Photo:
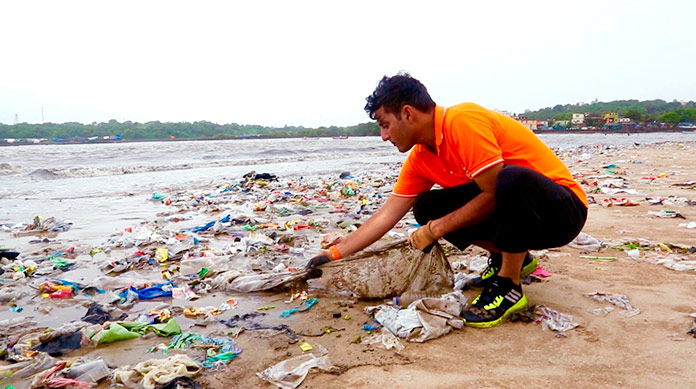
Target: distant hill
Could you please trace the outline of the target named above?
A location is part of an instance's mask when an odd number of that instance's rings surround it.
[[[544,120],[569,120],[572,113],[583,113],[600,114],[614,112],[618,113],[621,117],[628,117],[639,122],[658,121],[670,122],[689,121],[696,121],[696,102],[690,101],[685,103],[675,102],[668,102],[658,99],[645,101],[633,100],[620,100],[608,102],[595,102],[588,104],[574,104],[558,105],[541,109],[534,111],[526,111],[523,115],[531,119]],[[673,112],[680,117],[676,119],[675,115],[668,115]]]
[[[155,121],[146,123],[128,122],[121,123],[115,120],[104,123],[95,123],[87,125],[80,123],[72,122],[59,124],[52,123],[38,124],[21,123],[13,125],[0,124],[0,138],[24,139],[29,138],[44,138],[50,140],[54,138],[61,138],[67,140],[81,140],[88,141],[90,137],[117,136],[124,140],[157,139],[227,139],[261,137],[267,138],[276,137],[364,136],[369,135],[379,135],[379,126],[374,122],[345,127],[328,127],[310,128],[290,126],[279,128],[254,125],[240,125],[235,123],[222,125],[205,121],[173,123]]]

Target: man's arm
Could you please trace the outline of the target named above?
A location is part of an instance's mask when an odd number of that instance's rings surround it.
[[[372,216],[360,227],[337,245],[336,248],[342,257],[346,257],[367,247],[379,239],[395,225],[411,208],[416,198],[405,198],[392,195],[387,200],[380,210]]]
[[[460,208],[438,219],[433,220],[430,224],[430,228],[433,235],[440,238],[450,232],[469,226],[476,224],[486,219],[495,212],[495,199],[494,194],[498,175],[503,166],[502,162],[485,170],[475,177],[474,180],[480,188],[482,192]]]

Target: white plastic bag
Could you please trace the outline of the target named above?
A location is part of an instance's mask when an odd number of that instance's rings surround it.
[[[300,385],[306,377],[310,370],[315,367],[326,371],[333,369],[333,367],[328,356],[328,352],[322,345],[317,346],[319,356],[311,353],[288,359],[281,362],[266,369],[262,372],[257,372],[257,376],[283,389],[293,389]]]

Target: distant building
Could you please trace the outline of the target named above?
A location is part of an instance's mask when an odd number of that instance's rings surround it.
[[[519,116],[515,118],[515,119],[521,123],[524,126],[531,131],[536,131],[538,127],[537,124],[537,120],[535,119],[530,119],[525,116]]]
[[[612,113],[608,113],[603,115],[603,119],[605,120],[604,127],[606,129],[621,129],[621,126],[619,122],[619,117],[617,113],[613,112]]]
[[[571,120],[571,124],[576,125],[580,125],[584,123],[584,114],[580,113],[573,113],[572,116]]]

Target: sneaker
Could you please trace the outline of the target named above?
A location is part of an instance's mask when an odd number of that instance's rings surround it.
[[[484,270],[479,277],[474,278],[470,280],[467,286],[475,288],[479,288],[484,287],[488,280],[492,277],[497,274],[502,266],[502,254],[498,253],[491,253],[491,254],[488,260],[488,265]],[[533,257],[528,251],[523,262],[520,274],[520,278],[524,278],[538,268],[539,263],[536,257]]]
[[[527,304],[527,298],[523,293],[520,285],[516,285],[508,278],[495,275],[491,278],[480,295],[473,300],[471,306],[462,312],[462,317],[466,325],[471,327],[482,328],[492,327],[499,324],[511,314],[524,308]]]

